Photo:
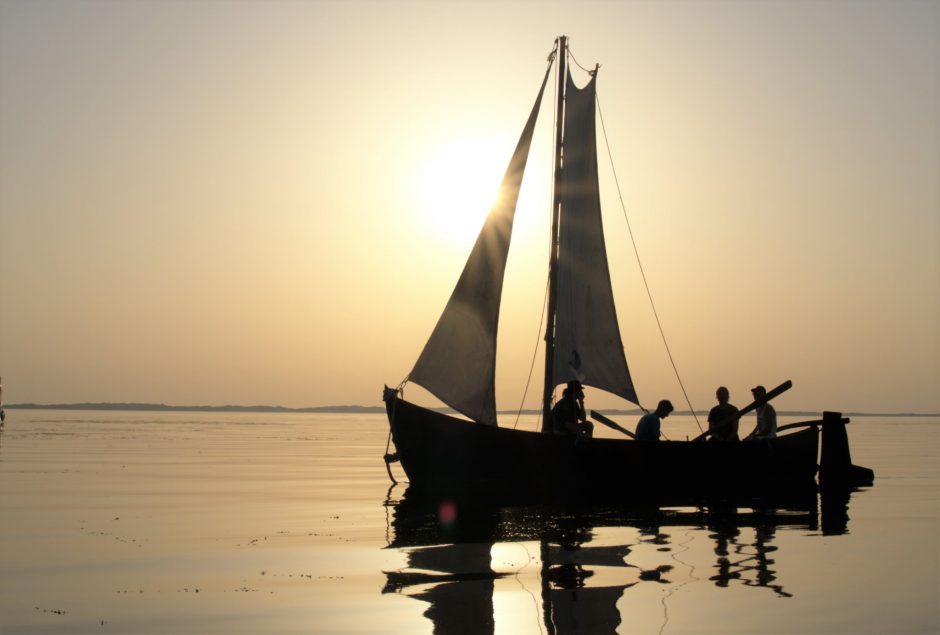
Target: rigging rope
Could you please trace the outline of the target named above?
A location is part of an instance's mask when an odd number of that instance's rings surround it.
[[[533,373],[538,351],[538,343],[541,337],[547,305],[547,300],[549,289],[549,281],[546,277],[546,285],[541,316],[537,334],[536,342],[533,353],[530,369],[525,387],[524,392],[514,424],[512,429],[516,429],[523,409]]]
[[[640,258],[638,250],[623,198],[610,147],[600,103],[599,97],[595,96],[602,129],[615,184],[620,201],[623,214],[636,258],[641,276],[652,310],[658,328],[671,365],[686,402],[699,429],[704,432],[688,396],[687,392],[676,365],[665,335]]]
[[[391,415],[389,418],[389,431],[384,458],[388,474],[394,486],[398,482],[393,476],[390,465],[390,455],[389,450],[392,442],[393,432],[397,402],[392,406]],[[395,390],[396,394],[403,396],[403,391],[404,387],[408,381],[406,377]]]
[[[576,59],[571,52],[570,47],[566,49],[569,57],[579,68],[587,73],[593,77],[596,73],[596,69],[592,70],[586,68],[579,63]]]

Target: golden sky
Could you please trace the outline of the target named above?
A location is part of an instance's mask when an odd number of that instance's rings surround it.
[[[383,383],[396,385],[408,374],[452,289],[535,97],[555,36],[566,33],[578,63],[600,63],[599,98],[627,211],[669,344],[695,408],[708,408],[720,383],[743,405],[751,386],[793,380],[794,388],[777,402],[782,409],[939,412],[940,396],[940,6],[936,2],[224,2],[0,2],[0,366],[7,402],[135,401],[180,404],[379,405]],[[503,302],[496,395],[500,409],[519,407],[536,341],[545,285],[551,111],[543,107],[519,207]],[[605,150],[599,149],[608,247],[627,360],[644,406],[666,396],[683,403],[640,281]],[[588,393],[589,407],[629,406],[610,397]],[[537,408],[540,390],[533,388],[525,405]]]

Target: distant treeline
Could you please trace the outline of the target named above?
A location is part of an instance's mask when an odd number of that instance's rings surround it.
[[[129,403],[97,403],[51,404],[20,403],[3,405],[5,409],[80,410],[149,411],[208,412],[303,413],[384,413],[386,408],[378,406],[362,406],[356,405],[295,408],[259,405],[245,406],[230,405],[218,406],[181,406],[161,404]],[[842,415],[853,417],[874,416],[907,417],[940,417],[940,413],[878,413],[846,412]],[[626,416],[640,416],[645,412],[639,409],[624,410],[619,409],[603,409],[605,415]],[[821,413],[817,411],[778,411],[779,416],[795,416],[818,417]],[[520,412],[525,415],[540,415],[540,410],[527,409]],[[431,408],[439,412],[454,414],[454,409],[446,408]],[[692,416],[692,411],[676,411],[674,415]],[[500,410],[501,415],[517,414],[517,410]],[[697,416],[707,416],[707,411],[695,411]]]

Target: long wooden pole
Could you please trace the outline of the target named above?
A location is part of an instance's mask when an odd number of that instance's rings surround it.
[[[635,439],[635,434],[626,429],[597,411],[591,410],[590,413],[591,418],[611,428],[620,432],[633,439]]]
[[[564,113],[564,98],[567,74],[566,54],[567,36],[560,36],[558,46],[558,86],[557,90],[553,196],[549,273],[549,286],[545,341],[545,367],[543,401],[543,411],[541,431],[546,432],[551,429],[552,396],[554,391],[553,368],[555,341],[554,333],[557,302],[558,236],[562,192],[563,148]]]

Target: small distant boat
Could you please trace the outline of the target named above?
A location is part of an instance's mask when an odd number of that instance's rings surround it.
[[[633,501],[646,496],[708,497],[715,496],[756,497],[816,490],[818,482],[846,486],[872,483],[873,471],[851,465],[844,418],[838,413],[825,413],[821,419],[783,426],[792,430],[774,439],[740,442],[663,441],[651,443],[625,439],[594,438],[586,441],[551,433],[551,411],[555,387],[575,380],[640,405],[624,353],[614,302],[601,216],[598,184],[595,115],[597,67],[584,87],[578,87],[569,74],[567,38],[559,37],[537,96],[504,176],[500,190],[447,305],[410,374],[397,390],[386,387],[384,398],[396,453],[386,453],[386,465],[399,459],[413,489],[440,497],[493,496],[543,500],[566,496]],[[495,397],[496,340],[503,280],[517,200],[542,97],[554,62],[558,62],[551,250],[541,431],[522,431],[497,426]],[[469,420],[413,404],[402,399],[402,389],[408,381],[419,384]]]

